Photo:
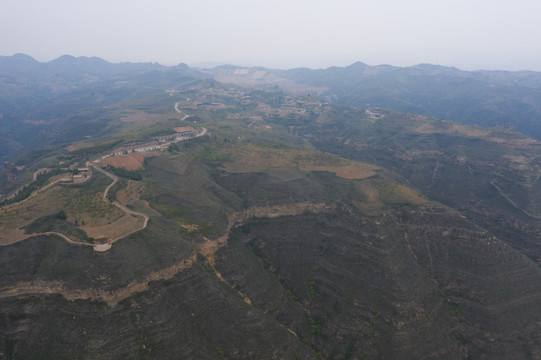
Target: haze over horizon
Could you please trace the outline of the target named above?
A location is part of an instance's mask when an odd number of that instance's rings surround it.
[[[345,0],[336,2],[298,0],[292,3],[281,0],[271,2],[236,0],[225,2],[206,0],[197,2],[162,0],[152,2],[119,0],[112,2],[103,0],[79,2],[56,0],[45,2],[34,0],[5,0],[0,5],[0,55],[27,54],[41,61],[49,61],[65,54],[76,56],[96,56],[111,62],[156,62],[166,65],[182,63],[207,67],[222,64],[288,69],[297,67],[324,68],[332,66],[346,66],[359,61],[372,65],[387,64],[398,66],[408,66],[424,63],[456,67],[465,70],[528,70],[541,71],[541,50],[532,41],[541,36],[541,24],[537,18],[541,10],[541,3],[532,0],[502,1],[440,1],[416,0],[405,3],[397,0],[374,2]]]

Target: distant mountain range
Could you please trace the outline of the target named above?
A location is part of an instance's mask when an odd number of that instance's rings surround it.
[[[30,56],[23,54],[16,54],[12,56],[0,56],[0,74],[5,75],[37,75],[41,77],[47,76],[53,74],[57,75],[74,74],[92,74],[101,77],[116,75],[124,73],[138,71],[143,72],[157,70],[162,70],[174,68],[186,70],[190,68],[185,64],[179,64],[173,67],[167,67],[154,63],[132,63],[128,62],[122,63],[111,63],[97,57],[76,57],[69,55],[64,55],[51,61],[44,63],[38,61]]]
[[[39,62],[27,55],[16,54],[12,56],[0,56],[0,160],[9,158],[21,149],[42,147],[52,142],[51,136],[58,138],[51,123],[63,129],[73,127],[73,117],[69,121],[64,118],[78,109],[82,111],[90,106],[94,109],[120,101],[176,87],[181,83],[204,78],[213,78],[220,82],[243,86],[319,97],[332,103],[360,108],[384,108],[474,125],[510,129],[541,140],[541,73],[526,71],[515,72],[499,71],[464,71],[454,68],[426,64],[403,68],[386,65],[371,66],[358,62],[346,67],[333,67],[315,70],[300,68],[288,70],[274,70],[257,67],[250,68],[226,65],[205,69],[192,68],[182,63],[175,66],[165,66],[155,63],[111,63],[96,57],[76,57],[65,55],[46,63]],[[89,126],[89,135],[100,130],[99,126]]]

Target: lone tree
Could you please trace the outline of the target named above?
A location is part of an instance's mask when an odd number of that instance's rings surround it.
[[[62,220],[66,220],[67,219],[67,215],[65,211],[63,209],[61,210],[57,213],[57,218]]]

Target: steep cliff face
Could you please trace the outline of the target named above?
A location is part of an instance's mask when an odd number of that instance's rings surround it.
[[[0,300],[2,308],[1,334],[2,358],[9,359],[54,359],[69,358],[92,359],[117,359],[121,358],[158,359],[200,358],[210,359],[229,358],[292,358],[296,355],[304,359],[316,359],[315,355],[290,332],[260,310],[244,302],[242,298],[202,266],[198,265],[179,273],[169,281],[154,282],[148,291],[136,294],[112,307],[102,302],[85,300],[67,301],[58,295],[25,296]]]

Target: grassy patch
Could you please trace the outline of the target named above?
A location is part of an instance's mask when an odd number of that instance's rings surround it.
[[[379,196],[382,201],[393,203],[410,204],[418,204],[425,203],[427,200],[422,197],[414,190],[410,188],[405,185],[393,183],[385,187],[380,190]]]
[[[361,179],[370,177],[376,174],[377,167],[370,165],[341,158],[337,156],[318,151],[289,149],[276,147],[265,147],[249,143],[229,143],[225,146],[219,146],[207,144],[201,153],[202,160],[222,167],[229,172],[239,173],[246,172],[259,172],[282,168],[297,168],[302,171],[321,171],[333,173],[337,176],[348,179]]]
[[[132,180],[139,181],[143,179],[142,171],[128,170],[125,169],[121,167],[108,166],[107,169],[114,173],[116,175],[120,177],[123,177]]]
[[[32,233],[58,232],[66,235],[69,237],[74,237],[82,241],[93,243],[94,238],[88,236],[87,233],[76,225],[68,221],[65,211],[61,210],[60,212],[40,217],[24,227],[25,233],[29,234]]]
[[[0,202],[0,206],[16,203],[25,199],[29,197],[34,191],[39,189],[47,184],[48,180],[53,176],[57,175],[63,172],[62,170],[56,169],[55,170],[37,175],[36,179],[29,184],[25,186],[19,191],[17,193],[13,198],[5,200]]]

